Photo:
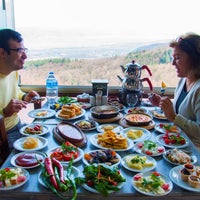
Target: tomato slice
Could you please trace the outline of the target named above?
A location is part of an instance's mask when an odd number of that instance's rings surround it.
[[[69,161],[73,158],[74,154],[73,152],[65,152],[67,153],[63,153],[63,160],[65,161]],[[74,158],[75,158],[75,157],[74,156]]]
[[[50,156],[52,158],[53,156],[56,160],[61,161],[63,160],[63,156],[62,152],[58,151],[54,151]]]

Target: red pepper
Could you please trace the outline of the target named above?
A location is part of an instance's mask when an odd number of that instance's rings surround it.
[[[47,173],[50,177],[50,180],[56,190],[57,189],[59,188],[57,183],[56,180],[54,173],[54,172],[51,159],[48,157],[46,157],[44,161],[44,166]]]
[[[52,159],[52,163],[57,167],[58,167],[59,171],[60,179],[61,182],[65,184],[64,175],[64,170],[62,164],[57,160],[53,157]]]

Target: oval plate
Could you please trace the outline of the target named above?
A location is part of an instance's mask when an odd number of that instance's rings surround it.
[[[97,131],[102,133],[105,132],[106,127],[110,130],[111,130],[116,133],[118,133],[123,130],[123,127],[118,124],[113,124],[115,123],[111,124],[102,124],[97,127]]]
[[[20,187],[24,185],[29,179],[29,172],[25,169],[22,168],[22,173],[25,177],[26,175],[26,180],[20,183],[15,185],[11,185],[10,187],[0,187],[0,192],[2,190],[6,191],[4,190],[12,190]],[[8,167],[11,168],[15,169],[17,167]]]
[[[17,165],[15,161],[18,156],[25,154],[32,153],[30,154],[34,153],[37,155],[35,156],[40,155],[43,157],[43,161],[40,162],[43,163],[44,162],[45,154],[41,152],[37,151],[32,151],[30,152],[21,152],[17,154],[16,154],[12,157],[10,161],[13,166],[22,168],[27,169],[29,169],[37,167],[41,164],[38,163],[37,165],[26,167],[21,166]]]
[[[97,128],[98,124],[96,121],[92,120],[80,120],[78,121],[77,121],[73,124],[75,125],[80,128],[80,129],[84,131],[88,131],[95,130]],[[83,123],[86,122],[90,124],[91,125],[92,123],[93,127],[89,128],[83,128],[79,125],[82,121]]]
[[[13,146],[16,150],[23,151],[35,151],[40,150],[47,146],[48,142],[48,140],[46,138],[37,136],[32,136],[30,137],[34,137],[38,138],[39,142],[38,147],[31,149],[27,149],[23,148],[23,143],[27,138],[28,137],[23,137],[19,139],[14,142]]]
[[[130,156],[133,157],[135,156],[144,157],[144,155],[138,154],[131,154],[124,156],[122,159],[121,163],[123,167],[130,171],[137,172],[146,172],[152,170],[156,167],[156,161],[155,159],[151,157],[146,155],[146,157],[145,155],[147,161],[150,162],[154,163],[153,164],[153,166],[147,167],[145,167],[142,169],[141,170],[129,167],[126,162],[125,159]]]
[[[31,136],[35,135],[40,136],[47,134],[49,131],[49,126],[41,124],[31,124],[24,126],[20,129],[20,133],[25,136]],[[27,128],[32,128],[36,126],[37,125],[44,127],[43,128],[42,133],[38,134],[36,134],[26,133],[25,130]]]
[[[180,187],[186,190],[194,192],[200,192],[200,188],[194,188],[190,186],[188,182],[183,181],[180,174],[180,171],[183,167],[183,165],[178,165],[180,166],[177,166],[171,169],[169,173],[169,176],[170,178],[173,182],[174,183]]]
[[[71,118],[63,118],[58,116],[61,111],[62,110],[57,111],[55,116],[57,116],[55,117],[61,120],[67,121],[74,120],[80,118],[85,115],[86,111],[83,109],[80,110],[82,111],[81,114]]]
[[[119,160],[117,163],[110,165],[107,166],[113,167],[118,166],[120,164],[121,160],[121,156],[120,155],[116,153],[116,158],[120,159]],[[89,163],[84,157],[84,155],[82,159],[84,161],[82,162],[86,165],[90,165],[95,163]],[[95,150],[87,152],[87,154],[94,153],[99,151],[103,151],[101,150]],[[103,164],[107,164],[105,162],[103,163],[99,162],[99,163]],[[108,162],[110,161],[105,161]]]
[[[78,151],[78,157],[72,161],[74,162],[72,163],[75,163],[82,159],[84,152],[83,154],[83,150],[77,147]],[[50,156],[55,150],[60,148],[60,146],[56,147],[55,147],[51,149],[47,152],[48,156],[50,157]],[[71,161],[59,161],[63,164],[66,164],[70,162]]]
[[[181,129],[175,125],[168,123],[160,123],[155,126],[156,131],[157,131],[164,134],[165,132],[166,134],[166,131],[174,133],[181,133]],[[161,127],[162,125],[173,126],[177,127],[176,128],[175,130],[177,131],[170,130],[167,130],[163,127]]]
[[[145,140],[150,138],[151,136],[151,132],[144,128],[136,127],[128,127],[130,128],[126,128],[121,131],[122,134],[126,136],[124,137],[126,137],[134,142],[144,141]],[[135,139],[133,139],[127,136],[128,131],[131,131],[132,129],[133,131],[136,130],[141,130],[143,132],[142,136]]]
[[[50,109],[37,109],[30,111],[28,114],[28,116],[34,118],[43,119],[53,117],[56,113],[54,110]],[[38,115],[41,113],[47,113],[44,115]]]
[[[166,134],[160,134],[162,135],[158,135],[156,138],[157,142],[166,147],[171,148],[184,148],[188,146],[189,144],[189,142],[186,137],[183,136],[186,142],[186,143],[182,145],[180,144],[181,145],[177,144],[166,144],[163,139],[163,136]]]
[[[173,187],[173,184],[168,177],[161,174],[160,175],[164,182],[164,183],[169,184],[169,190],[161,194],[157,194],[155,191],[143,188],[145,189],[143,190],[139,187],[135,185],[134,177],[138,176],[142,176],[144,178],[148,178],[152,172],[145,172],[143,173],[139,173],[135,175],[132,179],[132,185],[135,189],[136,190],[141,193],[146,195],[153,196],[163,196],[168,194],[172,191]]]
[[[170,161],[166,155],[168,153],[173,150],[171,149],[167,150],[163,155],[163,158],[168,162],[174,165],[184,165],[181,163],[172,162],[171,159]],[[197,161],[197,157],[196,156],[192,154],[191,155],[187,154],[190,156],[191,164],[195,164]],[[183,151],[184,153],[184,150]]]

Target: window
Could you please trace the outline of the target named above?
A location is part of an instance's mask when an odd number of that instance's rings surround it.
[[[168,0],[166,1],[154,0],[71,0],[13,0],[14,4],[14,15],[15,29],[22,34],[25,42],[25,46],[29,49],[28,58],[24,70],[20,71],[22,84],[35,85],[44,85],[47,75],[49,71],[54,71],[60,85],[81,86],[91,86],[91,79],[108,79],[110,86],[121,87],[121,82],[117,75],[123,79],[124,75],[119,65],[125,66],[134,59],[141,65],[148,65],[154,76],[149,76],[146,70],[142,70],[142,77],[146,77],[150,79],[154,87],[160,87],[162,80],[170,87],[175,87],[177,83],[176,73],[171,63],[170,50],[167,45],[171,40],[186,32],[193,32],[200,33],[200,27],[197,26],[199,19],[198,0],[183,1],[179,0]],[[144,81],[144,87],[149,87],[148,83]]]

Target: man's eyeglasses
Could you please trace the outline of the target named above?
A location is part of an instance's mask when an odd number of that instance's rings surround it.
[[[23,53],[27,53],[28,51],[28,49],[26,48],[18,48],[14,49],[10,48],[6,50],[12,51],[15,51],[21,54]]]

